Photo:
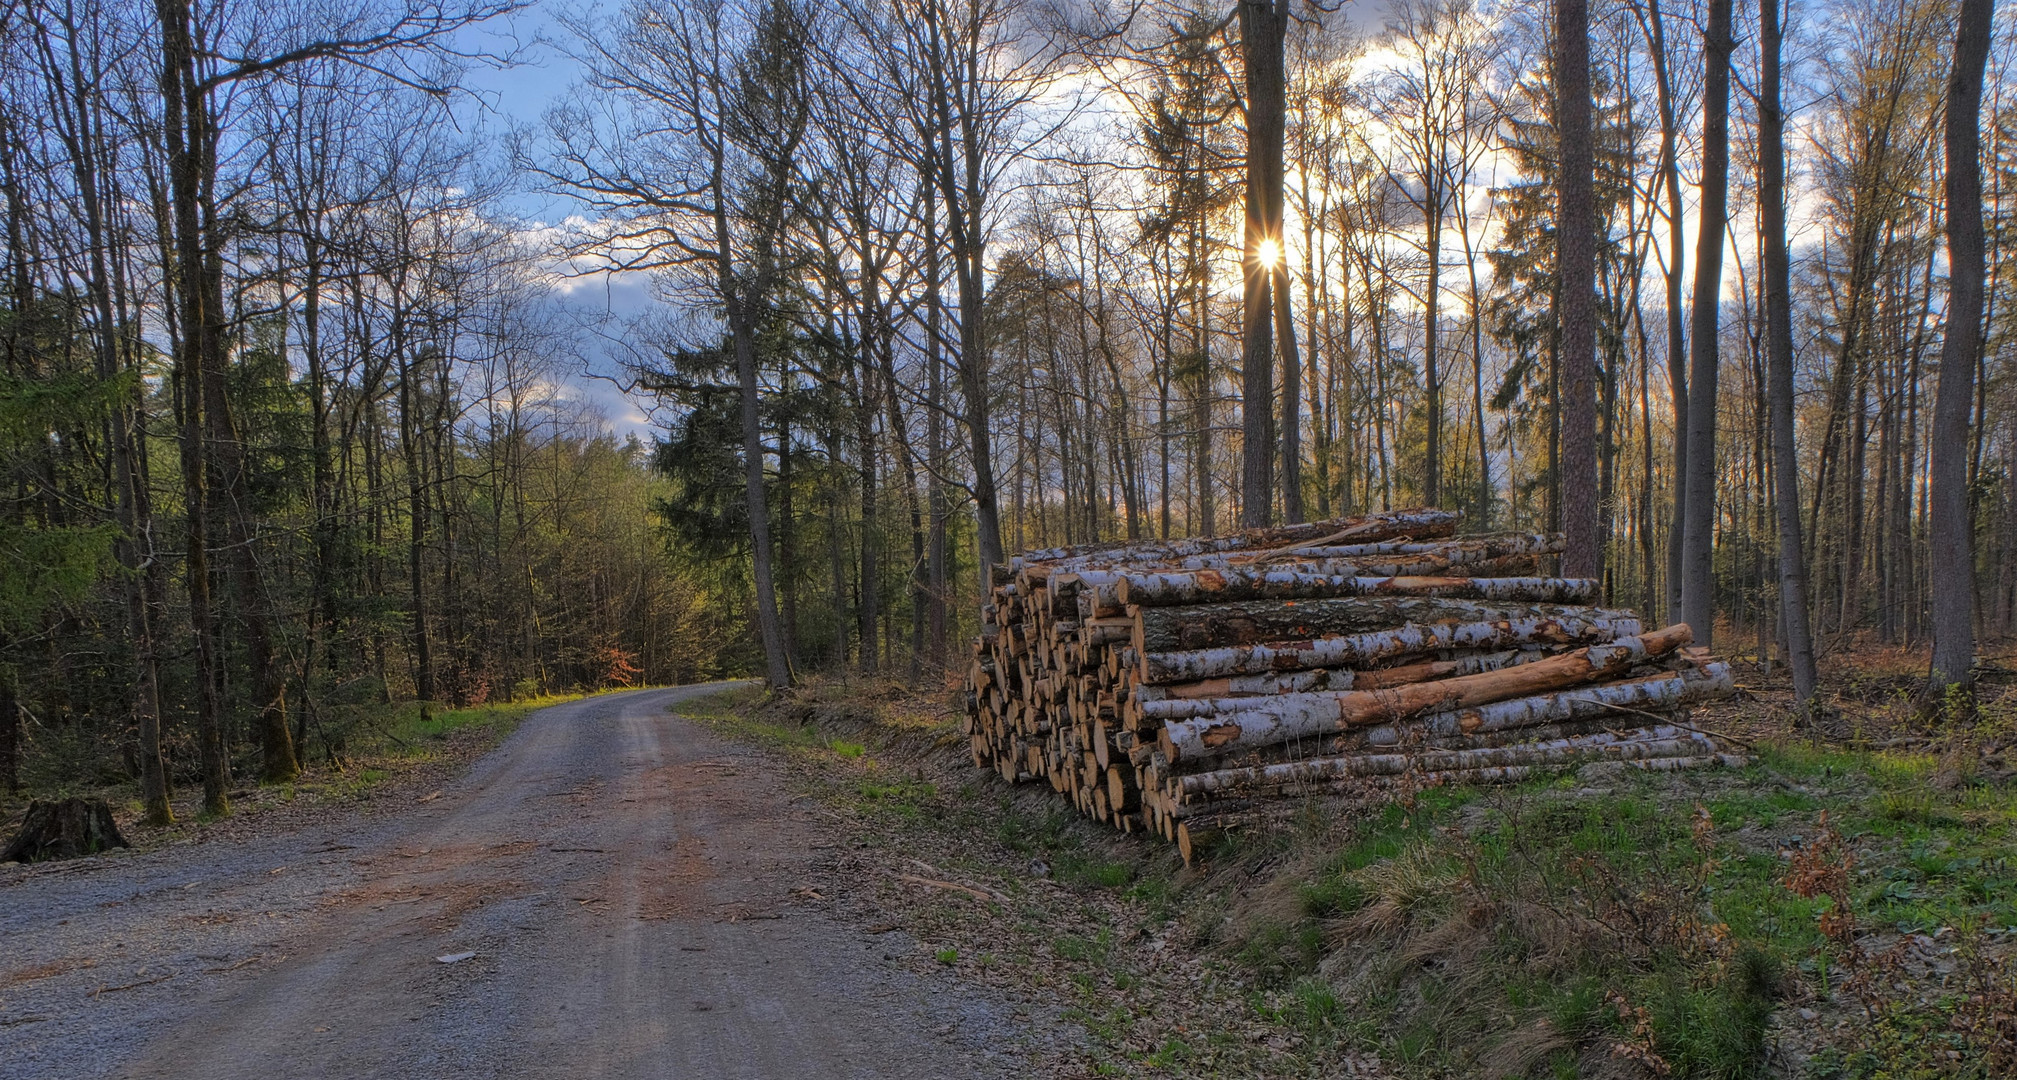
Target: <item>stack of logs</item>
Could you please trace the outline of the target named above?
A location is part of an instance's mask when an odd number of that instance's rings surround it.
[[[1028,552],[997,571],[963,698],[974,761],[1013,782],[1046,782],[1086,813],[1127,832],[1149,830],[1177,843],[1187,861],[1206,834],[1287,814],[1299,793],[1403,792],[1442,783],[1509,781],[1543,770],[1600,760],[1655,770],[1729,761],[1714,738],[1681,722],[1685,706],[1731,693],[1729,669],[1695,648],[1685,624],[1647,631],[1634,613],[1597,606],[1598,582],[1547,576],[1563,546],[1560,536],[1505,534],[1454,537],[1460,514],[1415,510],[1202,539],[1134,542]]]

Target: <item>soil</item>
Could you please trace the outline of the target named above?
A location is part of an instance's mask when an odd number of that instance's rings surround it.
[[[720,685],[606,695],[541,711],[458,781],[401,800],[397,812],[363,809],[269,818],[265,831],[220,830],[215,839],[0,871],[0,1078],[529,1077],[1024,1076],[1079,1037],[1047,1006],[919,964],[923,950],[847,872],[859,865],[839,824],[791,789],[769,754],[709,734],[669,710]]]

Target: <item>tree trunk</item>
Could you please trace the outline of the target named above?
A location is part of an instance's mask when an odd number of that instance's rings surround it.
[[[927,564],[929,655],[934,665],[943,665],[947,659],[948,609],[947,521],[950,511],[945,479],[949,472],[949,449],[945,432],[943,359],[941,350],[942,314],[940,255],[935,187],[928,174],[924,180],[926,201],[924,212],[925,224],[927,406],[929,525]]]
[[[1275,335],[1274,303],[1286,304],[1287,296],[1274,296],[1274,263],[1282,258],[1283,153],[1285,134],[1285,83],[1284,50],[1288,0],[1241,0],[1239,9],[1245,66],[1247,139],[1245,231],[1243,243],[1242,404],[1243,446],[1241,524],[1250,528],[1268,525],[1273,515],[1273,463],[1276,442],[1274,389]]]
[[[1817,687],[1817,672],[1809,619],[1795,427],[1789,252],[1786,237],[1784,126],[1780,64],[1781,45],[1780,0],[1763,0],[1760,13],[1762,63],[1759,127],[1760,159],[1760,211],[1762,215],[1764,296],[1767,336],[1768,387],[1778,541],[1779,612],[1798,703],[1803,709],[1811,702]]]
[[[878,668],[878,619],[881,614],[881,576],[880,555],[883,539],[880,526],[877,481],[879,469],[879,440],[875,428],[878,388],[871,353],[870,335],[865,326],[855,346],[859,353],[858,393],[854,411],[857,443],[860,523],[859,527],[857,623],[860,642],[858,661],[862,673],[873,674]],[[869,302],[864,298],[862,305],[864,319],[869,318]]]
[[[1718,397],[1718,343],[1723,245],[1727,214],[1728,129],[1733,0],[1709,0],[1705,28],[1705,69],[1701,199],[1690,346],[1687,470],[1683,535],[1682,613],[1704,647],[1712,643],[1714,608],[1714,536],[1716,497],[1716,441]]]
[[[1946,112],[1946,201],[1950,272],[1946,330],[1940,360],[1933,430],[1930,505],[1933,630],[1933,653],[1925,700],[1931,705],[1950,687],[1971,688],[1974,647],[1973,608],[1974,566],[1971,519],[1966,479],[1969,405],[1977,351],[1981,344],[1985,250],[1980,163],[1980,107],[1992,25],[1992,0],[1961,0]]]
[[[1562,452],[1562,529],[1567,539],[1561,566],[1566,575],[1595,578],[1601,575],[1594,372],[1596,223],[1594,206],[1588,9],[1586,0],[1558,0],[1556,35],[1557,124],[1562,153],[1558,221],[1558,290],[1560,336]]]
[[[1660,120],[1660,168],[1666,193],[1668,233],[1668,265],[1665,270],[1668,374],[1673,417],[1673,504],[1668,537],[1666,599],[1669,618],[1681,614],[1682,540],[1685,529],[1689,411],[1687,349],[1682,292],[1685,269],[1684,212],[1679,163],[1679,126],[1659,0],[1648,0],[1644,25],[1656,77],[1656,91]]]
[[[211,352],[221,356],[223,327],[221,255],[211,249],[214,212],[215,139],[208,94],[199,82],[191,10],[187,0],[155,0],[161,40],[162,133],[174,215],[167,233],[172,249],[172,280],[179,333],[174,336],[174,377],[181,410],[181,451],[187,523],[185,568],[195,662],[197,740],[206,815],[228,814],[229,765],[223,742],[221,672],[208,557],[210,505],[207,477],[207,437],[202,414],[202,373]]]
[[[1301,426],[1300,410],[1301,392],[1301,370],[1294,322],[1289,304],[1290,284],[1286,258],[1279,259],[1273,275],[1271,296],[1282,368],[1281,466],[1282,494],[1285,522],[1293,525],[1306,521],[1302,489]]]
[[[20,792],[21,741],[21,711],[14,667],[0,663],[0,787],[11,795]],[[7,644],[4,636],[0,636],[0,649]]]

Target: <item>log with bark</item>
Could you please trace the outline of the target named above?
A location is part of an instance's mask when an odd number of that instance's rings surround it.
[[[1304,641],[1327,637],[1452,624],[1494,623],[1537,618],[1565,621],[1592,618],[1627,618],[1627,613],[1583,606],[1534,603],[1515,604],[1429,596],[1399,594],[1378,596],[1353,596],[1303,601],[1287,600],[1255,600],[1173,607],[1139,607],[1131,609],[1137,625],[1132,644],[1142,654],[1209,649],[1268,642]]]
[[[1456,514],[1412,511],[1198,540],[1144,541],[1028,553],[995,579],[961,693],[962,727],[974,763],[1016,783],[1043,783],[1081,811],[1126,832],[1151,832],[1185,846],[1197,833],[1275,820],[1293,793],[1395,793],[1431,784],[1496,782],[1605,758],[1647,767],[1720,761],[1714,739],[1672,719],[1692,703],[1730,693],[1728,669],[1685,644],[1686,626],[1647,633],[1631,612],[1595,607],[1596,583],[1548,576],[1562,537],[1527,533],[1451,539]]]
[[[1244,747],[1270,744],[1346,728],[1396,721],[1436,709],[1448,710],[1488,704],[1621,675],[1637,665],[1667,655],[1693,638],[1687,624],[1678,624],[1638,637],[1623,638],[1607,645],[1587,646],[1564,655],[1508,669],[1411,684],[1380,690],[1354,690],[1337,693],[1287,694],[1255,699],[1233,699],[1237,704],[1211,716],[1170,722],[1158,736],[1160,749],[1171,762],[1221,755]]]
[[[1602,642],[1639,633],[1643,626],[1637,617],[1621,611],[1590,609],[1582,612],[1522,613],[1467,622],[1411,623],[1387,630],[1314,639],[1140,653],[1137,662],[1141,683],[1192,682],[1215,677],[1331,667],[1368,667],[1378,663],[1450,649],[1498,649],[1528,645],[1559,645]]]
[[[1405,595],[1562,604],[1593,604],[1598,598],[1600,583],[1593,579],[1563,579],[1532,577],[1386,576],[1311,573],[1259,567],[1233,567],[1169,572],[1105,572],[1112,577],[1116,604],[1149,607],[1214,604],[1259,600],[1288,601],[1364,596]]]

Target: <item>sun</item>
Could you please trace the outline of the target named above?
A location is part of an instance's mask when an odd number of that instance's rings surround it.
[[[1280,259],[1280,251],[1277,242],[1271,238],[1263,238],[1256,248],[1256,259],[1259,265],[1265,268],[1272,269]]]

